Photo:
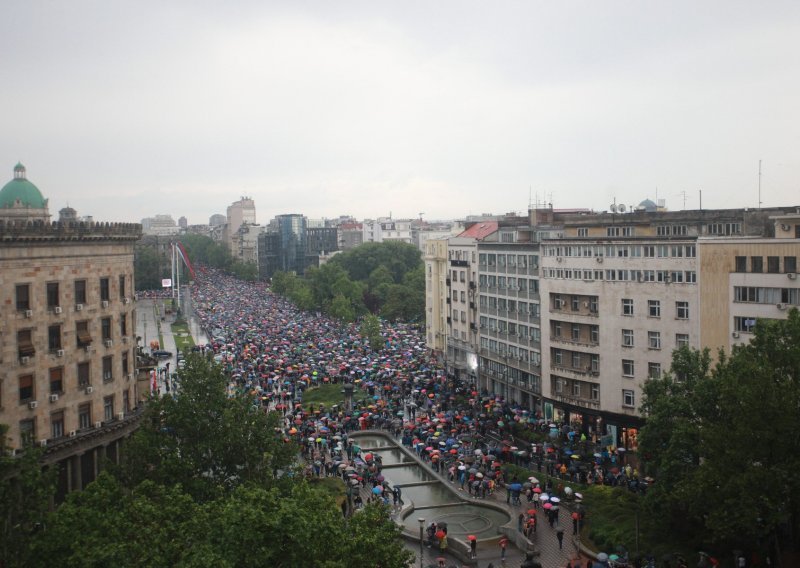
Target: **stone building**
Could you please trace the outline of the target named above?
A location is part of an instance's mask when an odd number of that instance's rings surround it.
[[[142,233],[140,224],[89,223],[75,221],[76,216],[62,215],[63,221],[51,223],[46,200],[36,186],[26,180],[25,167],[17,164],[13,179],[0,190],[0,422],[9,426],[7,446],[15,452],[32,445],[45,447],[44,464],[59,466],[59,495],[82,488],[95,478],[103,458],[118,459],[120,440],[134,430],[139,418],[136,366],[135,309],[133,299],[134,245]]]

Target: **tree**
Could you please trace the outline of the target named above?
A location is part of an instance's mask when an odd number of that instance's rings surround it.
[[[0,537],[0,564],[11,567],[30,565],[28,541],[31,535],[40,530],[44,523],[50,500],[55,491],[55,477],[58,471],[54,468],[42,468],[40,462],[41,450],[34,448],[26,448],[21,454],[15,455],[10,454],[7,445],[7,425],[0,423],[0,526],[2,530]]]
[[[800,513],[800,438],[797,426],[797,414],[800,407],[800,316],[795,308],[786,320],[758,321],[753,339],[748,345],[735,347],[729,358],[721,352],[716,366],[711,370],[709,354],[680,349],[675,355],[671,375],[646,383],[643,410],[648,419],[640,438],[640,450],[656,469],[658,480],[645,499],[647,507],[667,514],[657,517],[670,522],[669,528],[682,527],[686,534],[705,534],[721,548],[734,546],[755,549],[774,538],[780,527],[788,526],[797,535]]]
[[[290,467],[297,448],[284,442],[276,433],[278,418],[275,413],[266,414],[246,396],[229,397],[226,391],[227,379],[220,366],[197,354],[187,356],[185,368],[180,372],[180,396],[151,399],[139,428],[126,447],[126,458],[120,474],[130,488],[147,479],[163,484],[180,483],[196,500],[203,501],[228,493],[243,483],[252,482],[267,486],[274,482],[276,469]]]
[[[355,313],[350,300],[339,294],[334,297],[329,306],[328,312],[331,316],[346,322],[352,322],[355,318]]]
[[[135,290],[152,290],[161,288],[161,279],[164,275],[165,266],[163,268],[161,259],[155,250],[149,246],[140,245],[135,248],[134,262],[135,284]]]
[[[384,345],[384,340],[381,331],[381,326],[379,318],[373,314],[369,314],[363,318],[360,329],[360,336],[367,339],[372,350],[375,351],[380,351]]]

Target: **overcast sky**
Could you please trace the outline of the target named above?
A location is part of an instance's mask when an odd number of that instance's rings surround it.
[[[698,208],[700,189],[704,208],[757,207],[759,159],[762,163],[762,200],[765,206],[800,204],[800,1],[781,1],[480,1],[230,1],[2,0],[0,14],[0,185],[12,177],[16,161],[25,163],[29,177],[49,199],[52,214],[67,204],[97,220],[134,221],[163,212],[201,224],[243,195],[255,198],[259,223],[282,213],[301,213],[313,218],[337,216],[455,218],[486,212],[526,211],[530,199],[551,200],[556,208],[588,207],[603,211],[611,202],[635,204],[646,198],[665,198],[669,209]]]

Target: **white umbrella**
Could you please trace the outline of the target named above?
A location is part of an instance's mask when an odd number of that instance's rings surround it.
[[[548,501],[550,500],[550,496],[546,493],[542,493],[539,498],[540,501]]]
[[[535,477],[532,476],[528,478],[528,481],[533,484],[535,484],[540,483],[538,479]]]
[[[558,503],[560,502],[560,498],[554,496],[550,498],[550,502],[553,503]]]

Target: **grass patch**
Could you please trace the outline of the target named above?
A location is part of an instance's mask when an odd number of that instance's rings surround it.
[[[316,387],[310,388],[303,393],[303,402],[304,406],[311,404],[319,405],[321,403],[328,408],[334,405],[342,405],[344,401],[344,396],[342,392],[342,386],[338,384],[329,384]]]
[[[195,344],[195,343],[192,337],[187,323],[185,321],[173,323],[171,326],[172,331],[177,350],[183,353],[188,352]]]
[[[340,507],[346,499],[346,489],[343,480],[338,477],[326,477],[324,478],[313,478],[309,480],[309,485],[314,488],[332,497]]]

